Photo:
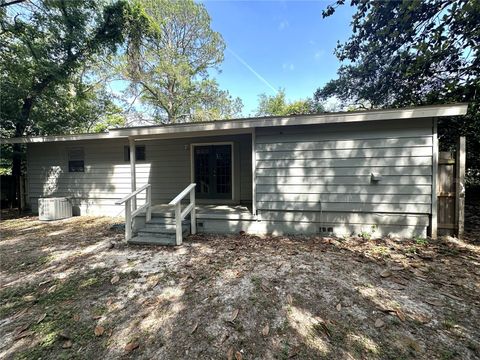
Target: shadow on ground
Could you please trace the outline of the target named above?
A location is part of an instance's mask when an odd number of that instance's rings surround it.
[[[480,247],[474,235],[464,242],[450,237],[435,241],[423,239],[400,241],[393,239],[371,240],[359,238],[272,237],[201,235],[189,237],[183,246],[175,248],[124,246],[122,233],[110,227],[120,219],[83,217],[48,223],[38,221],[33,217],[23,217],[1,221],[0,312],[0,358],[184,358],[207,359],[213,358],[276,359],[450,358],[474,359],[479,355],[480,291]]]

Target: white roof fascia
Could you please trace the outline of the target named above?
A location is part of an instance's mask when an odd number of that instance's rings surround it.
[[[110,130],[111,134],[122,136],[145,136],[159,134],[166,134],[202,131],[245,129],[260,127],[287,126],[294,125],[328,124],[401,119],[452,116],[465,115],[467,110],[467,104],[461,104],[459,105],[429,106],[406,109],[383,110],[373,111],[354,112],[323,114],[319,115],[302,115],[282,117],[255,118],[234,120],[220,121],[205,123],[190,123],[166,126],[162,126],[116,129]]]
[[[69,135],[47,136],[42,136],[22,137],[6,139],[1,139],[1,142],[6,144],[21,143],[41,143],[46,142],[69,141],[92,140],[100,139],[104,139],[123,138],[128,136],[115,136],[110,133],[95,133],[93,134],[77,134]]]
[[[154,126],[131,128],[111,129],[108,133],[53,136],[46,136],[26,137],[6,139],[1,139],[2,143],[10,144],[17,143],[30,143],[106,139],[125,138],[130,137],[146,139],[157,136],[161,138],[204,136],[228,134],[251,133],[251,128],[264,127],[321,124],[347,123],[356,122],[437,117],[466,115],[468,104],[451,104],[449,105],[438,105],[396,109],[319,114],[320,115],[299,115],[280,117],[268,117],[225,120],[200,123],[189,123],[160,126]],[[208,131],[212,134],[204,134]]]

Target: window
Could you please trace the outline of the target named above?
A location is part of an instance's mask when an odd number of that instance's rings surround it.
[[[84,149],[80,147],[76,148],[72,148],[68,149],[68,171],[71,172],[84,172]]]
[[[146,156],[145,145],[137,145],[135,148],[135,157],[136,161],[142,161],[146,160]],[[124,149],[124,161],[130,161],[130,148],[129,146],[125,146]]]

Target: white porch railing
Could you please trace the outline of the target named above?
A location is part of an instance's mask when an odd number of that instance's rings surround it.
[[[195,198],[195,188],[196,184],[194,182],[188,186],[172,200],[169,205],[175,205],[175,213],[176,235],[176,245],[182,245],[183,232],[182,223],[186,216],[191,212],[191,234],[196,234],[196,221]],[[190,192],[190,203],[182,212],[181,206],[181,202]]]
[[[133,220],[135,216],[136,216],[145,209],[146,211],[146,220],[147,222],[151,220],[151,184],[146,184],[120,200],[114,203],[117,205],[121,205],[125,202],[125,237],[128,242],[132,237],[132,230]],[[145,204],[137,208],[137,195],[145,190],[146,192],[146,199]]]

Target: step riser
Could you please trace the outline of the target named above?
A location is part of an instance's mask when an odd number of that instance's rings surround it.
[[[163,224],[147,223],[145,227],[146,229],[159,230],[169,230],[176,231],[176,225],[174,224]],[[191,227],[187,226],[189,225],[183,224],[182,228],[184,231],[189,229]]]
[[[168,237],[164,237],[142,236],[137,236],[135,237],[134,237],[128,241],[129,244],[148,245],[154,245],[175,246],[176,242],[175,238]]]
[[[138,230],[138,233],[158,234],[173,235],[177,234],[176,233],[176,229],[155,228],[150,228],[146,227],[148,228],[143,228]],[[189,233],[189,229],[185,227],[184,226],[182,233],[183,234],[187,234]]]
[[[164,225],[162,224],[175,225],[176,223],[175,218],[154,218],[152,217],[150,221],[146,223],[151,224],[159,224]],[[186,220],[182,221],[182,224],[187,225],[185,224],[190,224],[190,222],[189,220]]]

